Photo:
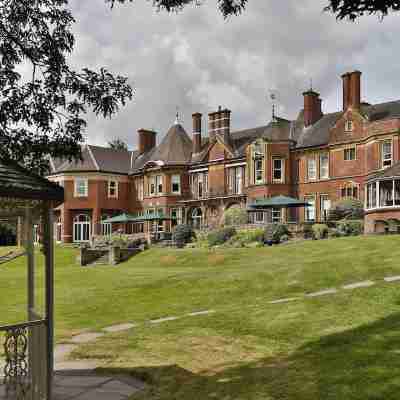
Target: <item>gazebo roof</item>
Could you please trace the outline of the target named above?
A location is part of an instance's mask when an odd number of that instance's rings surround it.
[[[102,221],[104,223],[118,223],[139,222],[149,221],[160,220],[173,220],[177,218],[167,216],[163,214],[147,214],[143,216],[137,217],[133,215],[125,213],[122,214]]]
[[[177,219],[175,217],[167,216],[163,214],[146,214],[146,215],[139,217],[138,217],[134,220],[137,222],[149,221],[153,221],[158,220],[156,221],[167,220],[173,220]]]
[[[22,167],[14,161],[0,159],[0,197],[29,200],[47,200],[64,201],[64,189],[56,183],[51,182],[46,179],[41,177]]]
[[[273,197],[256,199],[254,203],[250,204],[250,211],[253,209],[263,208],[284,207],[295,207],[308,206],[308,203],[298,199],[282,195],[278,195]]]

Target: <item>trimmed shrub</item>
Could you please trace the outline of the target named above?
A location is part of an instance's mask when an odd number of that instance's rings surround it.
[[[313,237],[312,223],[304,223],[303,226],[303,233],[304,239],[309,239]]]
[[[252,229],[240,230],[231,238],[227,244],[228,244],[233,247],[246,247],[255,242],[263,243],[264,235],[264,229],[260,228],[261,229]]]
[[[240,225],[244,225],[248,223],[248,215],[246,210],[241,208],[236,207],[232,207],[225,211],[223,215],[223,223],[225,226]]]
[[[315,224],[312,226],[313,238],[317,240],[318,240],[327,238],[329,230],[327,225],[325,224]]]
[[[227,242],[230,239],[236,234],[236,229],[232,227],[228,227],[221,229],[210,232],[207,236],[207,240],[210,247],[223,244]]]
[[[264,235],[264,243],[278,243],[280,242],[282,237],[285,236],[290,237],[290,233],[286,225],[282,224],[270,224],[265,228]]]
[[[195,236],[195,234],[193,229],[190,225],[182,224],[181,224],[176,226],[173,232],[173,240],[178,248],[182,248],[183,247],[188,243],[190,243]]]
[[[339,221],[344,219],[349,220],[359,220],[363,218],[364,214],[363,205],[361,201],[351,198],[345,198],[336,202],[333,206],[329,212],[329,220],[334,221]]]
[[[357,236],[363,234],[364,228],[364,224],[362,220],[342,220],[337,222],[337,229],[341,234],[343,236]]]

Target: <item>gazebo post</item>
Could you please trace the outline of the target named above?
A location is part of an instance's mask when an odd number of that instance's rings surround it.
[[[54,352],[53,348],[54,344],[54,269],[53,229],[53,209],[50,201],[44,203],[43,211],[44,233],[44,246],[46,277],[46,310],[47,332],[48,345],[47,376],[47,381],[48,385],[47,389],[48,399],[52,399],[52,388],[54,364]]]

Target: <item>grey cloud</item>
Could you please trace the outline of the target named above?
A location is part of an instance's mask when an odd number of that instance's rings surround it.
[[[127,141],[132,148],[136,143],[136,129],[143,127],[156,129],[162,137],[175,119],[175,107],[179,106],[185,127],[190,134],[192,112],[199,111],[205,114],[220,105],[232,109],[233,130],[264,124],[270,118],[271,106],[267,98],[268,89],[273,88],[278,92],[279,112],[282,116],[294,118],[302,105],[302,92],[307,89],[311,77],[315,89],[322,94],[325,112],[334,111],[341,106],[341,73],[356,67],[364,72],[363,87],[364,99],[375,102],[398,98],[399,88],[396,48],[400,28],[396,16],[389,17],[382,23],[375,17],[367,17],[356,23],[336,22],[333,15],[321,12],[327,0],[286,1],[264,0],[251,0],[245,14],[224,21],[211,0],[200,7],[190,7],[178,14],[157,13],[146,1],[115,7],[113,12],[100,0],[73,3],[76,20],[77,46],[73,61],[75,65],[106,66],[111,70],[128,76],[136,91],[135,100],[111,120],[98,119],[90,114],[88,129],[89,142],[102,144],[117,136]]]

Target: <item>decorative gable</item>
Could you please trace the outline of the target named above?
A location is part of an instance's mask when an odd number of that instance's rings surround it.
[[[364,138],[366,135],[365,128],[366,118],[362,115],[356,110],[349,109],[342,115],[331,129],[330,134],[330,138],[329,142],[332,143],[355,141]]]

